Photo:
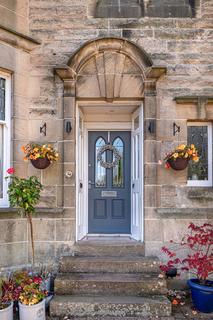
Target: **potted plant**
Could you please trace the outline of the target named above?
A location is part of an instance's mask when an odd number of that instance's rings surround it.
[[[45,320],[45,300],[46,292],[41,290],[39,286],[40,286],[40,281],[36,282],[34,278],[34,281],[30,284],[24,286],[22,291],[19,297],[19,312],[20,320]]]
[[[31,176],[28,178],[21,178],[14,175],[15,171],[12,167],[7,170],[8,175],[9,173],[11,177],[5,177],[11,179],[8,189],[9,200],[11,207],[18,208],[18,212],[22,215],[26,216],[27,219],[30,226],[31,235],[32,257],[32,261],[34,265],[34,243],[33,230],[32,215],[35,214],[35,205],[39,202],[41,190],[42,190],[42,185],[39,181],[37,177]]]
[[[30,143],[25,146],[22,146],[22,149],[25,154],[24,161],[30,160],[33,166],[38,169],[44,169],[48,167],[53,161],[57,161],[59,158],[59,154],[54,148],[51,144],[43,144],[43,145],[35,143]]]
[[[168,154],[166,156],[164,159],[165,163],[165,167],[168,169],[171,168],[175,170],[182,170],[186,168],[188,164],[189,161],[191,160],[195,162],[198,162],[199,160],[198,152],[194,144],[188,145],[183,144],[181,145],[180,145]]]
[[[192,223],[190,223],[188,227],[189,232],[182,239],[180,243],[175,243],[171,240],[173,248],[171,249],[164,246],[162,250],[169,258],[166,264],[160,266],[161,270],[165,272],[173,268],[178,267],[180,271],[186,271],[196,276],[187,281],[190,289],[193,303],[197,310],[206,313],[213,312],[213,281],[208,278],[213,274],[213,225],[208,223],[198,226]],[[181,250],[181,254],[185,254],[185,256],[181,258],[178,257],[177,253],[180,248]]]
[[[3,320],[13,320],[13,302],[9,301],[5,301],[0,298],[0,319]]]

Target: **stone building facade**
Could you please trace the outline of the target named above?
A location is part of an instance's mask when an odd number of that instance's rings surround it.
[[[4,144],[1,139],[0,155],[2,169],[12,165],[19,176],[37,175],[44,186],[40,203],[33,221],[35,233],[36,259],[43,262],[54,260],[61,255],[71,253],[73,244],[88,234],[88,177],[87,170],[88,164],[87,131],[131,131],[134,137],[134,111],[139,114],[141,144],[139,150],[139,193],[136,213],[132,212],[130,233],[138,241],[144,241],[146,255],[160,255],[160,247],[172,238],[177,240],[190,222],[200,223],[213,219],[212,164],[213,78],[213,4],[211,0],[179,1],[167,0],[122,1],[70,0],[25,0],[9,1],[0,1],[0,78],[7,82],[6,121],[0,118],[0,133],[4,131]],[[29,232],[25,218],[18,217],[15,209],[9,208],[5,199],[0,208],[0,266],[4,267],[29,264],[31,252],[28,244]],[[157,162],[174,147],[181,143],[187,143],[191,127],[200,127],[203,144],[207,144],[206,175],[188,181],[187,169],[182,171],[167,170]],[[54,144],[61,154],[60,160],[44,170],[36,170],[30,163],[24,162],[21,146],[30,142],[48,142]],[[46,137],[39,130],[46,123]],[[7,186],[3,181],[1,187],[5,196]],[[173,133],[180,126],[180,132]],[[66,128],[71,124],[71,132]],[[95,232],[101,235],[108,232]]]

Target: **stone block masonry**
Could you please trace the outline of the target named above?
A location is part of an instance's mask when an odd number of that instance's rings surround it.
[[[187,120],[198,121],[201,113],[206,115],[202,120],[213,121],[213,103],[208,100],[204,112],[198,113],[197,101],[178,103],[173,98],[183,96],[212,96],[213,70],[212,66],[213,56],[213,38],[212,23],[213,19],[212,0],[194,1],[196,13],[193,17],[172,18],[144,17],[95,18],[96,1],[76,0],[54,0],[50,1],[29,0],[29,15],[21,11],[17,15],[16,24],[12,25],[13,19],[9,17],[10,26],[19,32],[28,33],[24,17],[29,21],[29,36],[38,40],[41,44],[36,46],[31,52],[18,48],[16,43],[5,44],[1,39],[0,50],[0,69],[13,71],[13,163],[19,175],[37,175],[45,186],[42,196],[40,207],[44,208],[35,219],[36,233],[36,255],[39,260],[45,261],[47,256],[53,260],[62,254],[71,252],[76,233],[76,174],[76,159],[75,148],[76,144],[75,125],[76,110],[75,99],[71,91],[66,95],[64,86],[54,70],[57,66],[66,65],[75,52],[87,42],[102,37],[118,37],[134,43],[147,52],[154,65],[167,67],[167,73],[158,80],[154,94],[147,91],[144,103],[145,125],[152,118],[155,122],[156,133],[152,134],[145,130],[144,154],[145,164],[145,188],[144,192],[145,214],[145,255],[159,255],[159,248],[174,235],[178,238],[190,221],[197,223],[213,219],[212,188],[206,188],[204,201],[201,190],[197,197],[192,197],[186,184],[187,172],[167,171],[157,163],[173,147],[187,140]],[[25,220],[17,218],[16,214],[5,209],[0,209],[0,229],[7,230],[0,238],[1,266],[26,264],[31,256],[27,245],[28,233]],[[43,172],[38,172],[30,164],[23,162],[20,146],[30,141],[41,141],[54,143],[62,155],[61,160]],[[73,123],[73,131],[69,136],[64,131],[64,123],[67,119]],[[174,121],[181,126],[180,136],[173,136],[172,126]],[[47,137],[40,137],[39,128],[45,121],[47,125]],[[157,1],[144,1],[146,11],[154,5]],[[20,10],[26,7],[26,1],[17,1]],[[185,10],[189,10],[188,1],[180,1]],[[66,171],[74,172],[70,180],[65,176]],[[0,8],[1,17],[4,17],[5,8]],[[87,95],[88,88],[79,93]],[[128,93],[128,87],[122,91]],[[162,5],[167,1],[159,1]]]

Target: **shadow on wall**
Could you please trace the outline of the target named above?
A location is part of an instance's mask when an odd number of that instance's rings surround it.
[[[95,18],[140,18],[146,16],[151,17],[174,18],[187,18],[187,17],[191,18],[195,16],[195,0],[151,0],[147,1],[139,0],[98,0],[96,7]]]

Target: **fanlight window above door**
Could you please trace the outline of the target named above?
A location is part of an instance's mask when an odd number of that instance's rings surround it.
[[[119,152],[121,158],[120,159],[118,162],[118,166],[117,164],[113,169],[113,187],[120,188],[124,186],[124,175],[123,171],[124,167],[124,145],[123,140],[119,137],[118,137],[114,140],[113,145]],[[115,160],[115,156],[113,156],[113,161]]]
[[[97,156],[100,149],[102,147],[106,144],[106,141],[101,137],[99,137],[96,141],[95,148],[96,152],[95,157],[95,187],[106,187],[106,170],[102,165],[101,167],[100,161],[97,160]],[[102,156],[103,160],[106,161],[106,152],[104,152]]]

